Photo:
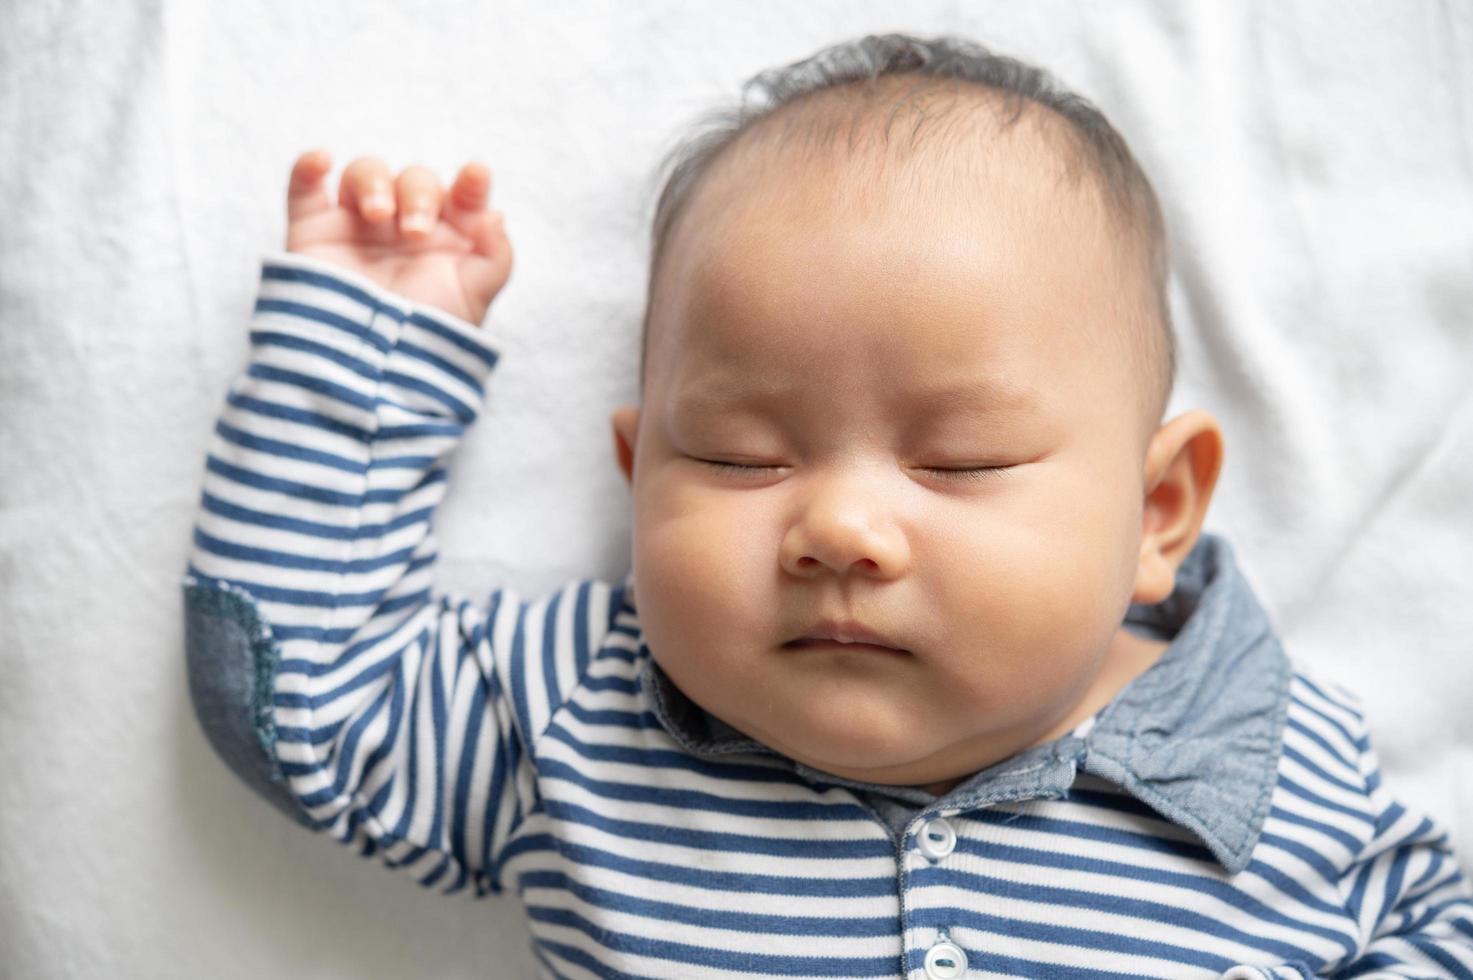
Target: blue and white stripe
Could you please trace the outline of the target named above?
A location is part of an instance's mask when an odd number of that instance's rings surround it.
[[[648,691],[648,656],[625,584],[576,581],[536,600],[498,589],[483,602],[433,593],[431,517],[445,490],[446,458],[475,417],[498,347],[484,332],[316,261],[285,254],[265,262],[249,369],[231,389],[209,455],[187,586],[245,593],[269,628],[279,660],[269,678],[275,759],[287,788],[313,826],[445,893],[515,890],[526,907],[541,972],[554,977],[918,977],[945,974],[927,955],[945,941],[960,949],[965,977],[1473,976],[1473,911],[1441,829],[1386,796],[1360,714],[1344,696],[1295,675],[1277,778],[1257,847],[1242,872],[1230,874],[1199,839],[1111,783],[1081,771],[1065,795],[922,813],[899,841],[851,789],[802,778],[784,759],[754,752],[716,759],[687,751],[668,729]],[[955,851],[936,861],[921,855],[916,834],[927,819],[946,819],[957,833]]]

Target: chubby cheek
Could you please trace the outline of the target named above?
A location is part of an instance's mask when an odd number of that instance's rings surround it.
[[[741,670],[742,641],[777,640],[777,585],[778,577],[776,524],[757,494],[718,491],[685,477],[672,465],[646,473],[636,489],[633,550],[636,596],[642,626],[653,655],[678,683],[703,670]]]
[[[932,581],[934,589],[945,591],[954,614],[951,648],[962,654],[944,665],[948,684],[969,703],[1007,718],[1069,701],[1094,674],[1123,614],[1134,569],[1133,554],[1139,538],[1131,534],[1129,498],[1056,473],[1038,472],[1035,493],[1010,495],[1006,502],[966,524],[966,547],[958,547],[958,521],[946,543],[947,567]]]

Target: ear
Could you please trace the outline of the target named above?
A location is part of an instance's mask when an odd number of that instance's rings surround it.
[[[1144,480],[1145,492],[1142,522],[1142,536],[1133,603],[1154,604],[1167,598],[1175,587],[1176,571],[1196,543],[1225,456],[1222,432],[1214,417],[1203,411],[1192,411],[1179,416],[1156,430],[1146,453]]]
[[[632,485],[633,477],[634,454],[638,431],[639,409],[631,406],[622,406],[614,411],[610,418],[613,434],[617,462],[627,481]]]

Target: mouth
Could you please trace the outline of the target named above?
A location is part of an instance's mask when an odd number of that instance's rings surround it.
[[[802,635],[784,644],[789,649],[834,649],[858,652],[873,652],[891,654],[902,654],[910,652],[896,643],[892,639],[856,622],[826,620],[817,624]]]
[[[784,647],[797,650],[810,649],[817,649],[851,652],[867,652],[891,655],[906,655],[909,651],[892,646],[854,641],[850,642],[817,638],[805,638],[787,642]]]

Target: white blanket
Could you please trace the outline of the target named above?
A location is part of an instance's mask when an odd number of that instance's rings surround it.
[[[960,32],[1048,67],[1107,110],[1155,178],[1172,228],[1184,372],[1172,408],[1207,407],[1225,423],[1229,458],[1208,527],[1229,537],[1296,658],[1364,698],[1391,787],[1451,826],[1466,869],[1473,868],[1473,397],[1473,7],[1450,2],[1178,3],[455,2],[19,3],[0,5],[0,866],[0,975],[19,977],[504,977],[530,972],[516,900],[444,899],[284,820],[217,762],[196,726],[185,691],[178,587],[214,415],[244,356],[259,256],[282,242],[286,171],[298,151],[324,144],[340,166],[361,152],[434,166],[447,178],[469,157],[488,161],[518,254],[515,272],[489,323],[508,343],[482,419],[461,451],[440,528],[444,585],[479,593],[502,581],[535,592],[577,575],[621,576],[628,560],[627,493],[614,465],[606,414],[632,397],[654,163],[689,122],[755,71],[871,31]]]

